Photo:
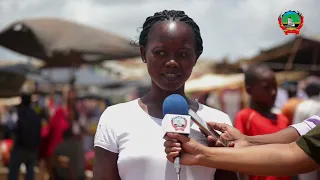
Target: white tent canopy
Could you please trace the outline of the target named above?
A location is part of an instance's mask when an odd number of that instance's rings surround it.
[[[215,90],[225,88],[237,88],[243,86],[244,82],[244,74],[240,73],[242,74],[221,75],[213,74],[208,74],[195,79],[190,80],[186,82],[185,89],[186,92],[202,92]],[[285,81],[293,81],[300,80],[306,77],[309,74],[306,72],[300,71],[297,71],[293,72],[280,72],[276,73],[276,77],[279,84]]]
[[[243,83],[244,78],[243,74],[225,75],[208,74],[199,78],[190,80],[186,82],[185,89],[186,92],[206,91],[210,91],[216,89],[222,88],[230,86],[239,86],[239,84]]]

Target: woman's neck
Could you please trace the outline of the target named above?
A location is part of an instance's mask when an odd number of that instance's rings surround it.
[[[146,95],[141,98],[139,102],[142,109],[150,115],[154,117],[161,118],[163,117],[162,110],[163,100],[164,102],[165,98],[172,94],[178,94],[184,97],[189,105],[189,108],[194,109],[192,110],[197,111],[199,107],[197,103],[186,97],[185,93],[184,92],[184,87],[182,87],[175,91],[165,91],[157,86],[157,85],[152,83],[152,86],[150,92]]]
[[[151,91],[146,95],[147,99],[152,101],[154,105],[155,104],[160,106],[158,107],[162,107],[163,102],[165,98],[172,94],[178,94],[186,98],[187,102],[188,100],[188,98],[186,96],[184,92],[184,86],[174,91],[165,91],[156,85],[152,83]]]

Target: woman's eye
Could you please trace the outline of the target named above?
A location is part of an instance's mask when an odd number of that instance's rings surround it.
[[[186,53],[180,53],[180,56],[183,57],[187,57],[189,55]]]
[[[156,53],[155,51],[156,55],[163,56],[165,55],[165,52],[163,51],[156,51]]]

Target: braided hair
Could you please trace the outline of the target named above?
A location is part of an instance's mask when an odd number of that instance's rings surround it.
[[[203,41],[201,35],[199,26],[194,21],[194,20],[187,15],[186,15],[184,11],[170,10],[164,10],[164,11],[156,13],[152,16],[147,17],[146,20],[143,25],[142,30],[139,37],[139,45],[142,46],[146,46],[148,38],[148,35],[151,28],[156,22],[160,21],[171,20],[176,21],[180,21],[185,23],[191,27],[195,35],[196,43],[196,52],[197,56],[200,56],[203,51]]]

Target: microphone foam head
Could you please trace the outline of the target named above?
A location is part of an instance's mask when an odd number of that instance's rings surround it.
[[[163,113],[164,117],[166,114],[175,114],[184,115],[188,115],[188,104],[185,98],[182,96],[178,94],[174,94],[170,95],[164,100],[162,108]]]

